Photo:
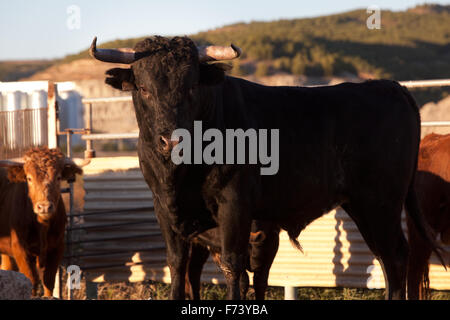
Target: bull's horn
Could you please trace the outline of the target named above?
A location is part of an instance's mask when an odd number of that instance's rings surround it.
[[[238,47],[232,44],[229,46],[206,46],[198,47],[199,57],[200,62],[214,61],[223,60],[231,60],[237,58],[242,54],[242,50]]]
[[[115,63],[130,64],[137,60],[134,50],[130,48],[108,49],[97,49],[96,45],[97,37],[95,37],[89,49],[89,53],[92,57],[96,59],[104,62]]]
[[[79,167],[83,167],[89,164],[91,161],[90,159],[86,159],[74,158],[75,159],[66,158],[65,161],[65,165],[70,165],[74,164],[78,166]]]
[[[0,167],[4,167],[19,166],[23,166],[25,161],[24,160],[23,158],[16,158],[18,159],[6,160],[0,160]]]

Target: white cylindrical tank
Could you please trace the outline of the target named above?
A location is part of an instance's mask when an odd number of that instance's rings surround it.
[[[33,91],[31,94],[30,104],[29,104],[28,108],[33,109],[46,108],[47,106],[47,94],[44,90],[40,90],[38,91]]]
[[[33,128],[33,133],[32,140],[34,146],[45,144],[47,141],[47,134],[46,130],[42,130],[46,127],[46,123],[43,123],[39,117],[40,114],[38,109],[45,108],[47,107],[47,93],[43,90],[36,91],[31,92],[30,96],[28,108],[32,112],[35,118],[32,122]]]

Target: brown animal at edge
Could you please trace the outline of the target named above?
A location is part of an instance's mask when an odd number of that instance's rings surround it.
[[[63,201],[60,194],[61,180],[75,180],[75,174],[81,174],[83,170],[71,160],[67,159],[59,150],[42,147],[29,150],[20,162],[8,161],[0,161],[0,169],[0,236],[1,270],[11,270],[15,267],[14,260],[20,272],[29,278],[33,285],[32,295],[36,295],[37,286],[40,278],[43,284],[45,296],[52,296],[56,272],[62,258],[64,249],[64,235],[66,219],[66,213]]]
[[[417,193],[421,211],[432,229],[434,236],[440,235],[441,241],[445,244],[450,244],[450,134],[444,135],[432,134],[428,135],[421,141],[419,153],[418,166],[415,183]],[[409,241],[411,250],[410,254],[408,270],[408,299],[424,299],[429,285],[429,261],[432,250],[428,243],[424,241],[413,226],[409,218],[407,218],[408,226]]]

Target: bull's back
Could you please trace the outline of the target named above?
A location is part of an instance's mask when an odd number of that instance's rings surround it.
[[[406,89],[391,81],[371,81],[360,84],[347,83],[335,86],[311,88],[300,88],[288,87],[260,89],[258,96],[260,100],[241,107],[253,108],[259,128],[279,129],[279,172],[273,176],[261,176],[264,200],[261,207],[273,209],[293,211],[306,208],[326,212],[345,200],[349,193],[362,188],[373,188],[373,182],[381,188],[390,188],[400,190],[398,196],[404,198],[415,170],[420,136],[420,122],[417,106],[411,102]]]

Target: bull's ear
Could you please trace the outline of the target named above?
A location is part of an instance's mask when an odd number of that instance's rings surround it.
[[[26,182],[26,177],[23,166],[10,166],[12,167],[8,167],[8,180],[13,183]]]
[[[124,91],[131,91],[136,90],[134,75],[131,69],[114,68],[106,71],[106,75],[110,76],[105,79],[105,83],[117,89]]]
[[[225,76],[225,72],[231,70],[232,67],[230,65],[222,63],[215,63],[211,64],[203,63],[199,65],[200,77],[200,84],[207,85],[214,85],[218,84],[224,80]]]
[[[83,172],[83,171],[80,167],[73,163],[69,164],[66,164],[63,169],[62,174],[62,179],[70,182],[74,182],[76,178],[76,174],[80,174],[80,176]]]

